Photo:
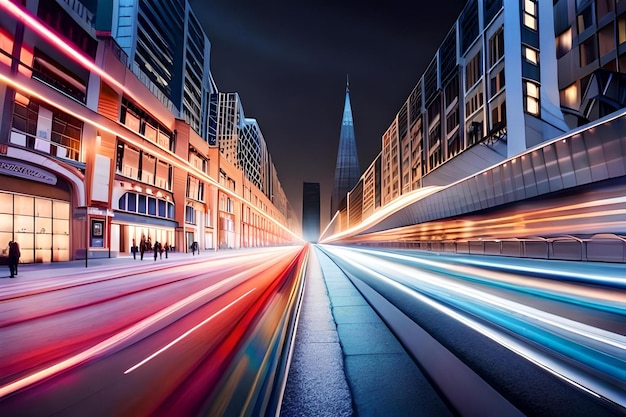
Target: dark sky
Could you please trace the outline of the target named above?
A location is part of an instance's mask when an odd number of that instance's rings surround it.
[[[302,182],[319,182],[321,193],[321,227],[325,227],[329,220],[330,203],[343,109],[347,74],[350,80],[350,94],[361,173],[368,167],[381,149],[381,137],[416,84],[465,4],[466,0],[417,1],[413,0],[360,1],[276,0],[271,2],[222,0],[190,0],[193,10],[202,23],[211,42],[211,70],[219,91],[240,93],[245,116],[257,120],[275,164],[281,183],[294,210],[301,217]]]

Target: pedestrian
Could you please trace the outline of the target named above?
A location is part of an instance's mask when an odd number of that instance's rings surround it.
[[[133,259],[136,259],[136,254],[138,250],[138,246],[137,248],[135,238],[133,238],[132,241],[131,251],[133,255]]]
[[[157,255],[159,251],[159,247],[160,245],[158,241],[155,241],[155,243],[153,247],[154,255],[154,261],[158,260],[157,259]]]
[[[159,256],[160,259],[162,259],[162,255],[164,250],[162,244],[157,242],[158,246]],[[167,256],[166,257],[167,259]]]
[[[142,238],[140,242],[140,248],[139,246],[140,254],[140,260],[143,260],[145,249],[146,251],[146,242],[144,237],[142,235]]]
[[[170,249],[170,247],[168,243],[169,242],[166,242],[164,247],[165,251],[166,259],[168,258],[168,253]]]
[[[9,261],[10,277],[12,278],[18,274],[18,267],[19,259],[21,255],[19,245],[17,242],[11,241],[9,243],[9,254],[8,252]]]
[[[195,252],[197,248],[197,242],[192,242],[191,247],[192,251],[192,255],[195,256]]]

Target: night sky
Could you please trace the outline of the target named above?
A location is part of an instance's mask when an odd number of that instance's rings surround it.
[[[302,182],[319,182],[321,195],[321,228],[325,227],[329,220],[330,203],[343,109],[347,74],[350,81],[350,94],[361,173],[369,166],[381,149],[381,137],[412,90],[465,5],[466,0],[451,0],[427,2],[411,0],[362,1],[278,0],[272,2],[220,0],[190,0],[193,10],[203,25],[211,43],[211,71],[220,92],[239,92],[246,117],[257,119],[277,170],[280,181],[295,212],[301,217]]]

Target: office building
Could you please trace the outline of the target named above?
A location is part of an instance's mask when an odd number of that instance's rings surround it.
[[[550,3],[531,0],[512,2],[497,0],[469,0],[466,5],[381,139],[381,153],[348,194],[348,203],[330,228],[336,232],[355,225],[403,195],[428,186],[446,186],[497,164],[526,150],[625,107],[626,101],[626,2],[610,0],[561,0]],[[374,201],[379,195],[381,204],[377,206]]]

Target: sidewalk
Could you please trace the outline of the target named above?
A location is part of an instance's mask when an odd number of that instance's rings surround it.
[[[166,260],[165,253],[154,262],[154,252],[146,252],[142,261],[139,254],[134,260],[132,255],[124,253],[117,257],[107,258],[89,258],[85,263],[85,259],[59,262],[19,264],[18,269],[18,275],[14,278],[10,278],[10,274],[8,266],[2,266],[0,269],[0,285],[28,280],[51,278],[63,276],[70,274],[75,274],[80,271],[90,272],[101,271],[113,268],[118,268],[129,267],[133,265],[159,265],[165,262],[167,263],[206,258],[218,254],[230,253],[230,250],[214,251],[216,250],[204,250],[196,254],[180,252],[169,252]]]

